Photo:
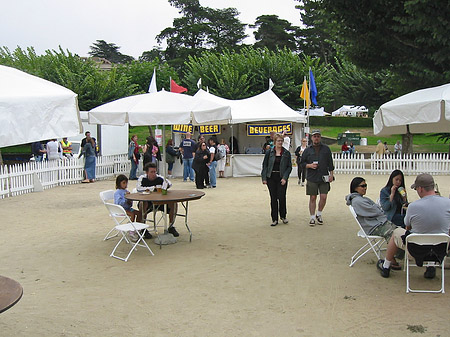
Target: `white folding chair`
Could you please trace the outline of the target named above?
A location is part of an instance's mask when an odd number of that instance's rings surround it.
[[[376,256],[378,261],[381,257],[381,251],[384,250],[382,247],[385,241],[383,237],[375,235],[367,235],[364,231],[358,219],[356,213],[351,205],[349,205],[349,209],[360,229],[357,233],[357,236],[366,239],[367,243],[363,246],[352,256],[350,266],[351,267],[362,257],[367,253],[372,250]]]
[[[450,240],[450,236],[446,234],[416,234],[412,233],[406,237],[406,244],[405,248],[406,256],[406,262],[405,266],[406,270],[406,292],[417,292],[440,293],[445,293],[444,284],[444,265],[446,256],[448,253]],[[437,290],[425,290],[411,289],[410,284],[410,267],[418,266],[416,260],[409,250],[409,249],[413,250],[415,246],[420,246],[421,255],[429,253],[423,260],[423,266],[441,267],[441,289]],[[439,250],[445,250],[445,254],[440,262],[435,253],[439,254]],[[414,262],[410,262],[410,259],[414,259]]]
[[[106,203],[109,202],[113,203],[114,195],[115,191],[113,190],[107,190],[99,193],[100,198],[106,206]],[[116,237],[119,235],[119,231],[116,230],[114,226],[106,235],[104,239],[104,241],[105,241],[111,238]],[[112,235],[110,234],[113,233]]]
[[[122,206],[110,203],[105,203],[105,205],[109,211],[109,212],[116,224],[115,229],[116,230],[123,235],[109,256],[122,260],[126,262],[132,253],[136,248],[138,246],[147,248],[151,255],[155,255],[145,241],[142,233],[140,232],[150,227],[143,223],[136,222],[132,222],[126,213]],[[122,242],[123,241],[132,245],[132,246],[126,257],[124,258],[115,255],[115,251]],[[130,236],[130,232],[134,232],[139,238],[133,244]]]

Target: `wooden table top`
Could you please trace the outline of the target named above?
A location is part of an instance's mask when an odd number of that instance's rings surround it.
[[[160,192],[143,193],[143,192],[134,193],[126,194],[125,197],[126,199],[136,201],[148,201],[165,203],[168,202],[180,202],[194,200],[198,200],[206,194],[202,191],[192,190],[168,190],[166,195],[164,195]]]
[[[12,279],[2,276],[0,276],[0,313],[4,312],[16,304],[21,298],[23,294],[23,289],[21,285],[16,281]]]

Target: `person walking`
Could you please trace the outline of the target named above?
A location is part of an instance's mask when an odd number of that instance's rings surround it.
[[[316,220],[319,225],[323,225],[322,213],[327,201],[327,195],[330,189],[330,184],[334,179],[333,170],[334,172],[334,167],[333,160],[330,148],[326,145],[321,143],[321,134],[320,130],[313,130],[311,134],[312,141],[312,145],[307,148],[303,153],[301,163],[307,170],[307,178],[306,193],[310,198],[309,203],[310,219],[309,226],[316,226]],[[315,214],[316,209],[317,195],[320,195],[316,213]]]
[[[182,155],[183,161],[183,181],[187,182],[188,177],[194,183],[194,172],[192,166],[195,153],[195,142],[191,138],[191,133],[187,132],[184,140],[180,144],[179,148]]]
[[[306,167],[300,165],[303,152],[306,150],[307,146],[307,140],[306,138],[302,138],[301,145],[296,148],[295,152],[297,165],[298,177],[298,184],[300,184],[303,188],[306,177]]]
[[[129,180],[137,180],[137,170],[140,157],[139,151],[139,147],[140,147],[137,142],[138,138],[137,135],[132,135],[131,140],[129,144],[128,155],[128,157],[131,162],[131,169],[130,173]]]
[[[288,224],[286,204],[286,194],[289,176],[292,170],[291,153],[283,147],[283,136],[279,134],[275,134],[274,137],[275,144],[274,148],[266,151],[262,165],[262,170],[261,175],[263,184],[267,185],[269,191],[271,202],[271,215],[272,221],[271,226],[275,226],[278,225],[278,213],[280,216],[281,220],[284,224]]]

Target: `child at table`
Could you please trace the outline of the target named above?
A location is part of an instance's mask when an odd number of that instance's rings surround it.
[[[116,177],[116,190],[114,194],[114,203],[123,207],[128,215],[132,221],[142,222],[141,212],[132,208],[132,201],[125,198],[125,195],[131,193],[127,189],[128,179],[125,175],[121,174]]]

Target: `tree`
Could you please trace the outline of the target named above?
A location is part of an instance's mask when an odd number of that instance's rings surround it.
[[[445,1],[423,0],[362,0],[357,5],[349,6],[348,0],[321,0],[321,7],[330,17],[329,26],[336,25],[340,29],[329,29],[330,33],[335,37],[339,49],[357,66],[373,71],[381,69],[389,70],[392,75],[391,83],[395,96],[418,89],[431,86],[441,85],[450,81],[450,40],[448,36],[448,28],[450,24],[450,15],[449,4]],[[316,0],[304,0],[305,3],[318,1]]]
[[[295,35],[298,28],[291,25],[287,20],[281,19],[276,15],[263,15],[256,18],[255,24],[249,26],[256,29],[254,34],[256,41],[253,47],[261,48],[265,47],[273,51],[280,49],[286,48],[293,51],[297,50]]]
[[[112,43],[108,43],[103,40],[98,40],[90,47],[91,51],[88,54],[94,57],[98,57],[107,59],[113,63],[126,63],[130,62],[135,59],[130,56],[123,54],[119,52],[120,47]]]

